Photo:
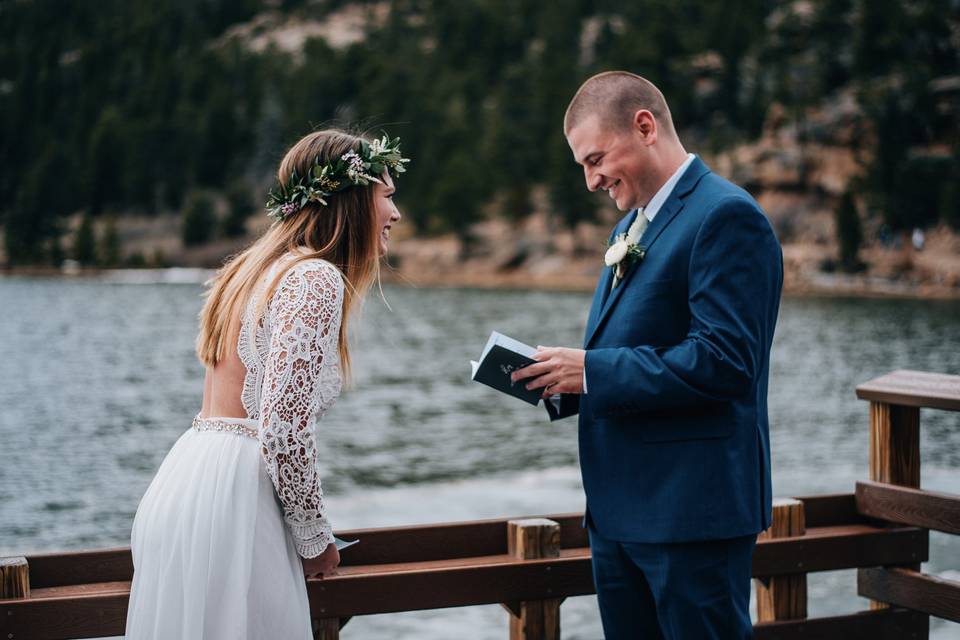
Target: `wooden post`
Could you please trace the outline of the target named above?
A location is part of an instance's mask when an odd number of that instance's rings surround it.
[[[806,574],[791,574],[793,575],[772,576],[764,580],[759,579],[755,580],[756,590],[757,616],[758,622],[803,619],[807,617],[807,587]],[[767,539],[800,536],[805,535],[805,518],[803,502],[795,499],[783,498],[774,500],[773,505],[771,527],[760,534],[759,539]]]
[[[874,481],[915,488],[920,488],[920,431],[919,408],[871,401],[870,406],[869,477]],[[870,600],[870,610],[886,609],[889,605],[878,601]],[[920,570],[920,564],[910,566],[916,570]]]
[[[315,640],[339,640],[339,632],[341,627],[339,618],[326,618],[324,619],[315,619],[313,622],[313,635]]]
[[[6,557],[0,558],[0,599],[7,598],[26,598],[30,596],[29,568],[26,558],[19,556],[17,557]]]
[[[870,457],[869,472],[871,480],[916,488],[920,486],[919,408],[893,405],[879,402],[870,402]]]
[[[508,553],[517,559],[533,559],[559,557],[560,545],[560,526],[557,522],[539,517],[538,519],[512,520],[507,522]],[[510,613],[510,640],[560,640],[560,620],[559,611],[561,599],[546,599],[537,601],[523,601],[518,603],[504,604]]]

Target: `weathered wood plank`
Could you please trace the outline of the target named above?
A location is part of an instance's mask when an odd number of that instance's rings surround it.
[[[856,393],[858,398],[874,402],[911,407],[940,409],[952,411],[960,411],[960,376],[907,370],[897,370],[857,386]]]
[[[960,495],[941,493],[872,482],[857,482],[856,487],[856,501],[858,512],[868,516],[887,521],[960,535]]]
[[[129,586],[126,591],[64,598],[30,598],[17,601],[9,600],[0,601],[0,638],[21,638],[33,640],[56,640],[78,638],[94,638],[124,634],[128,600]]]
[[[897,608],[828,617],[800,620],[759,623],[754,626],[754,640],[927,640],[929,632],[929,619],[927,615],[912,611]]]
[[[418,610],[505,602],[560,598],[594,593],[589,554],[562,552],[560,557],[537,560],[517,561],[512,559],[474,566],[434,567],[350,575],[344,574],[320,580],[308,581],[307,587],[311,602],[311,615],[318,618]]]
[[[475,521],[432,524],[413,526],[361,529],[337,532],[338,537],[349,539],[359,539],[363,542],[345,551],[342,557],[344,565],[364,565],[450,559],[477,556],[507,554],[507,540],[504,534],[508,520],[544,518],[557,522],[560,526],[561,548],[575,548],[587,545],[587,536],[581,525],[583,515],[578,513],[538,515]]]
[[[68,585],[117,581],[128,581],[132,579],[133,569],[132,556],[128,547],[59,553],[33,554],[26,556],[31,568],[31,576],[33,587],[40,588],[61,585]]]
[[[562,550],[560,558],[520,562],[505,555],[480,558],[342,568],[339,575],[308,583],[314,618],[328,618],[377,613],[585,595],[593,592],[588,549]],[[810,529],[804,537],[758,542],[754,563],[754,575],[761,576],[925,560],[927,556],[927,539],[924,531],[912,528],[880,529],[856,526]]]
[[[845,493],[843,494],[827,494],[815,496],[797,496],[796,499],[804,503],[805,522],[807,527],[822,527],[864,523],[865,519],[857,512],[853,493]]]
[[[866,525],[847,525],[834,527],[808,528],[805,536],[794,538],[759,540],[753,554],[753,577],[762,577],[803,572],[807,573],[890,564],[900,564],[926,561],[929,553],[928,534],[926,530],[910,527],[882,528]]]
[[[947,580],[904,568],[868,568],[858,570],[858,594],[865,597],[918,611],[956,622],[960,622],[960,582]]]
[[[41,601],[17,608],[15,614],[8,616],[0,604],[0,630],[5,638],[10,633],[15,638],[29,638],[33,640],[61,640],[67,638],[88,638],[123,634],[126,614],[126,597],[113,594],[104,596],[72,600],[59,607],[53,616],[48,602]],[[833,639],[854,640],[926,640],[928,631],[927,615],[897,608],[848,615],[792,621],[784,621],[754,625],[755,640],[820,640]]]
[[[66,599],[90,596],[96,596],[108,594],[129,594],[131,581],[110,581],[112,582],[93,583],[48,587],[33,590],[31,600],[57,600],[62,601]],[[0,599],[0,603],[5,602]]]
[[[449,559],[506,554],[507,545],[504,533],[507,521],[517,517],[487,520],[337,531],[337,536],[348,539],[362,539],[364,543],[350,548],[342,557],[343,566],[367,565]],[[87,551],[29,554],[25,556],[30,566],[32,586],[39,587],[125,580],[131,580],[133,571],[132,558],[128,547]],[[588,543],[586,531],[582,527],[582,512],[542,516],[560,524],[561,548],[585,547]]]

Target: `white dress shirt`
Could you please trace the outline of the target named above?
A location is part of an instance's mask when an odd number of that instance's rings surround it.
[[[643,211],[649,222],[652,222],[657,213],[672,193],[677,183],[696,157],[695,154],[688,153],[686,159],[663,185],[649,201]]]

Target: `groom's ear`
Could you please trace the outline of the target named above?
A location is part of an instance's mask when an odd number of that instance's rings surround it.
[[[646,109],[639,109],[634,114],[631,123],[631,127],[635,133],[639,135],[647,144],[651,144],[655,142],[657,138],[657,122],[652,112]]]

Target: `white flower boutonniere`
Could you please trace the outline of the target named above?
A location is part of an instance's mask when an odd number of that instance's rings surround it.
[[[646,254],[646,249],[637,242],[649,222],[640,209],[635,220],[626,233],[618,234],[610,244],[605,254],[604,259],[606,266],[612,268],[614,273],[613,287],[617,286],[628,268],[635,262],[639,262],[643,260]]]

